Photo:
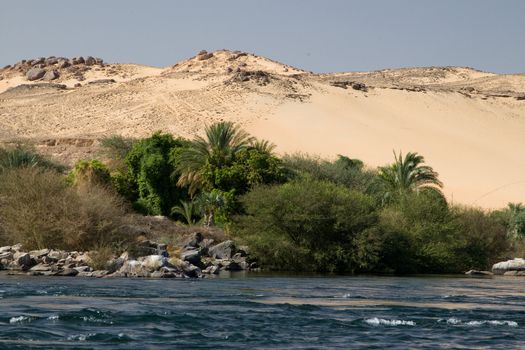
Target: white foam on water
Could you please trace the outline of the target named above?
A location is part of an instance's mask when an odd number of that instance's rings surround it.
[[[18,323],[29,320],[29,317],[25,316],[17,316],[19,317],[14,317],[10,318],[9,323],[14,324],[14,323]]]
[[[518,323],[514,321],[510,321],[504,320],[503,321],[497,320],[484,320],[480,321],[470,321],[466,323],[466,325],[471,326],[478,326],[487,324],[491,325],[500,326],[504,325],[512,327],[517,327]]]
[[[95,333],[90,333],[86,335],[85,334],[73,335],[69,336],[67,339],[67,340],[72,341],[85,341],[88,339],[86,338],[92,337],[96,335]]]
[[[414,326],[417,324],[413,321],[399,320],[390,320],[382,319],[375,317],[373,318],[367,319],[364,321],[368,324],[376,326],[380,325],[395,326],[406,325],[410,326]]]
[[[485,324],[496,326],[501,326],[518,327],[518,323],[514,321],[502,320],[479,320],[464,322],[459,319],[453,317],[445,320],[441,319],[438,319],[438,323],[445,321],[446,321],[447,324],[454,325],[478,326],[487,325]]]
[[[346,299],[347,298],[351,298],[351,294],[349,293],[347,293],[345,294],[341,297]]]
[[[50,317],[49,315],[48,320],[58,320],[59,318],[59,316],[57,315],[53,315],[51,316]]]

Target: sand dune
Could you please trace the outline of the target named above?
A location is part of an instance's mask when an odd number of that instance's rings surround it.
[[[87,69],[81,82],[66,72],[53,82],[62,86],[28,82],[20,71],[9,69],[0,70],[0,141],[20,139],[32,140],[50,153],[79,156],[91,152],[92,140],[104,135],[116,134],[139,137],[161,130],[188,137],[201,132],[204,125],[221,120],[231,120],[241,124],[254,135],[268,139],[277,144],[279,153],[302,151],[329,157],[344,154],[362,159],[371,166],[384,165],[392,160],[392,150],[417,151],[440,173],[448,198],[457,203],[473,204],[488,208],[505,206],[508,201],[525,202],[525,104],[525,75],[500,75],[459,67],[428,67],[353,73],[314,74],[255,55],[223,50],[213,53],[203,53],[170,67],[159,68],[128,64],[113,64]],[[115,81],[92,84],[88,82],[109,78]],[[35,88],[29,88],[20,84],[32,84]]]

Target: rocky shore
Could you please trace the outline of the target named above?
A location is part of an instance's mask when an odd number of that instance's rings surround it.
[[[258,268],[256,263],[250,260],[245,251],[236,247],[233,241],[229,240],[216,244],[210,239],[204,239],[200,233],[195,233],[186,237],[181,245],[172,250],[165,244],[144,240],[139,242],[131,249],[118,256],[113,256],[108,260],[100,259],[96,253],[47,249],[25,251],[20,244],[9,246],[0,247],[0,270],[7,270],[9,274],[24,274],[38,276],[67,276],[90,277],[139,277],[162,278],[199,278],[218,274],[221,270],[230,271],[252,270]]]

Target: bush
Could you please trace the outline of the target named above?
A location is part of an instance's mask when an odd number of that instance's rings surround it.
[[[38,154],[28,147],[21,145],[16,145],[18,146],[4,148],[0,147],[0,173],[11,169],[23,167],[36,167],[55,170],[58,171],[62,171],[66,168],[58,164],[54,163]]]
[[[248,148],[237,152],[231,164],[220,167],[208,167],[205,176],[213,189],[217,189],[227,192],[233,191],[238,195],[244,194],[256,185],[263,184],[271,184],[282,183],[287,180],[288,175],[282,164],[281,160],[267,152],[254,148]]]
[[[53,171],[27,167],[12,169],[2,173],[0,184],[0,212],[1,242],[7,244],[22,243],[26,249],[35,249],[50,248],[76,250],[87,250],[100,245],[120,246],[129,239],[125,228],[126,218],[126,212],[121,200],[104,189],[97,186],[86,187],[81,190],[68,186],[63,176]]]
[[[431,191],[423,191],[418,194],[414,193],[402,197],[398,202],[383,209],[380,215],[380,228],[382,236],[382,269],[398,273],[457,273],[464,272],[470,269],[486,269],[499,258],[505,255],[509,248],[509,242],[506,238],[506,227],[494,217],[478,209],[454,207],[451,210],[441,196]]]
[[[458,267],[458,271],[465,271],[471,269],[486,269],[499,260],[504,259],[506,254],[512,249],[512,241],[508,239],[506,225],[491,213],[487,213],[478,208],[456,207],[452,209],[457,225],[457,230],[458,234],[463,240],[463,245],[457,249],[456,253],[461,259],[461,263]]]
[[[188,198],[185,190],[177,187],[174,175],[176,176],[176,156],[179,152],[179,149],[187,146],[187,142],[180,139],[174,139],[170,134],[162,134],[158,132],[149,138],[141,140],[134,144],[131,150],[126,157],[127,172],[114,174],[113,181],[120,193],[134,201],[135,208],[144,214],[153,215],[170,215],[171,208],[181,200]]]
[[[262,265],[282,270],[321,271],[358,271],[364,269],[370,269],[376,260],[373,226],[376,220],[372,199],[368,196],[328,182],[308,179],[300,179],[283,185],[258,187],[241,198],[247,214],[236,218],[234,232],[250,247],[250,251],[259,259]]]
[[[131,150],[137,141],[135,139],[122,137],[123,136],[113,135],[106,137],[102,138],[99,140],[101,148],[100,155],[111,172],[127,173],[127,166],[125,160],[128,154]]]
[[[456,254],[456,246],[463,246],[463,241],[456,229],[451,215],[445,202],[426,192],[406,194],[395,203],[383,209],[380,214],[379,227],[382,237],[382,251],[381,255],[382,269],[387,272],[402,273],[424,273],[457,272],[458,258]]]
[[[351,189],[373,195],[380,190],[381,185],[375,171],[365,169],[363,163],[359,160],[346,157],[340,155],[336,161],[331,162],[323,159],[301,154],[292,155],[284,157],[283,162],[286,168],[297,176],[301,176],[308,175],[315,179],[329,181],[339,185],[345,186]]]
[[[67,182],[72,185],[79,186],[91,186],[95,185],[102,186],[106,186],[110,184],[111,180],[110,174],[108,168],[98,160],[79,160],[75,165],[73,169],[69,173],[67,177]]]

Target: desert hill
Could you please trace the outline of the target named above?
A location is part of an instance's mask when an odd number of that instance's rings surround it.
[[[94,57],[69,59],[53,57],[22,61],[0,70],[0,142],[33,141],[42,151],[69,161],[77,157],[95,156],[97,140],[101,136],[115,134],[143,138],[158,129],[188,138],[202,131],[204,125],[221,120],[235,121],[256,136],[268,139],[275,143],[280,153],[301,151],[330,157],[341,154],[362,159],[371,166],[384,165],[393,159],[392,150],[417,151],[437,170],[446,185],[445,192],[453,202],[500,208],[510,202],[524,202],[525,196],[525,75],[499,75],[462,67],[432,67],[393,69],[370,72],[315,74],[252,54],[236,51],[221,50],[211,53],[202,51],[192,58],[164,68],[130,64],[108,64]]]

